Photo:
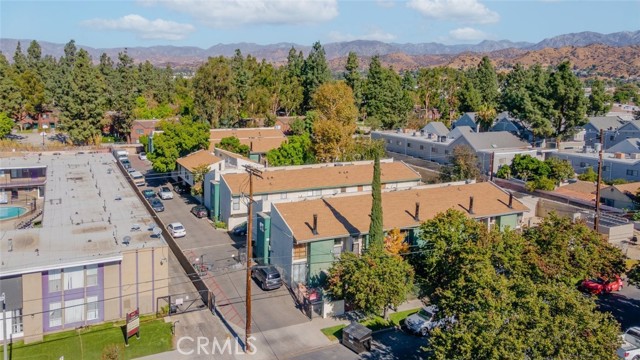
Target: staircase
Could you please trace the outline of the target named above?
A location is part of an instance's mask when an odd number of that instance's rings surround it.
[[[20,230],[23,229],[33,228],[33,221],[42,215],[43,211],[40,209],[32,215],[29,219],[22,221],[16,225],[16,229]]]

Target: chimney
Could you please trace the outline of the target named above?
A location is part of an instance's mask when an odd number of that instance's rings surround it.
[[[511,209],[513,209],[513,193],[510,193],[509,196],[509,200],[508,207]]]
[[[472,196],[470,196],[469,203],[469,214],[474,214],[473,207],[474,201],[474,197]]]
[[[317,214],[313,214],[313,224],[312,231],[313,235],[318,235],[317,221],[318,217]]]
[[[250,151],[253,152],[253,143],[251,140],[250,145]]]
[[[416,201],[415,206],[414,219],[417,221],[421,220],[419,219],[420,203]]]

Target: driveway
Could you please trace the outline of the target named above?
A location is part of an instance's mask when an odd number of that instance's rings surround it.
[[[210,290],[216,295],[216,304],[227,321],[241,329],[245,327],[246,270],[245,265],[239,261],[245,251],[245,237],[230,237],[228,232],[214,228],[213,222],[206,218],[199,219],[190,213],[190,209],[198,203],[194,197],[188,194],[175,194],[172,200],[163,200],[165,211],[157,214],[163,223],[180,222],[185,226],[187,233],[185,237],[176,240],[182,251],[193,264],[202,264],[207,270],[203,277]],[[296,308],[293,299],[285,286],[273,291],[264,291],[252,280],[252,328],[254,332],[271,330],[303,323],[310,320]],[[138,160],[137,156],[131,155],[130,160],[133,167],[146,175],[149,188],[157,192],[160,186],[166,185],[171,179],[161,174],[154,173],[150,168],[150,162]]]

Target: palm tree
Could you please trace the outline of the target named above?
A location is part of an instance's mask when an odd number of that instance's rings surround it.
[[[478,118],[478,122],[480,126],[481,131],[488,131],[493,124],[493,122],[496,117],[496,109],[486,104],[482,104],[476,113],[476,117]]]

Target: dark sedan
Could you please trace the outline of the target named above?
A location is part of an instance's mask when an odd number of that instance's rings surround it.
[[[199,218],[203,218],[207,216],[207,210],[205,206],[202,205],[198,205],[191,208],[191,213],[195,215],[195,216]]]
[[[163,203],[157,198],[151,198],[150,201],[151,206],[154,211],[158,212],[162,212],[165,210],[164,207]]]

